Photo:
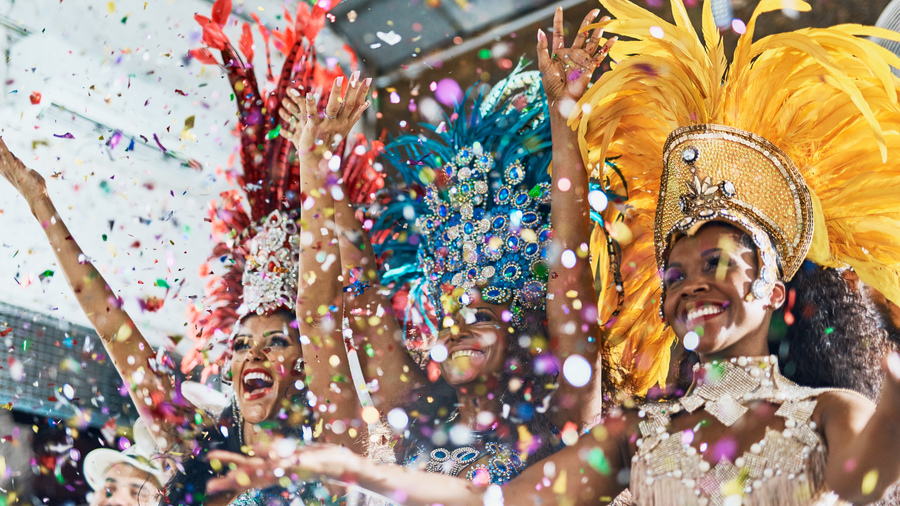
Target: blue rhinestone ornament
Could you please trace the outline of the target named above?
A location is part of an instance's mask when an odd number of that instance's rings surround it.
[[[404,180],[377,205],[377,218],[370,232],[380,238],[372,243],[375,253],[385,260],[380,284],[409,290],[407,317],[421,314],[432,332],[438,331],[432,322],[442,322],[446,312],[467,304],[465,294],[476,287],[489,302],[510,305],[511,325],[521,328],[523,314],[545,310],[545,296],[534,298],[530,295],[536,285],[546,293],[546,249],[550,241],[549,217],[551,141],[548,108],[539,73],[517,71],[496,85],[485,95],[473,87],[442,126],[422,125],[421,133],[400,135],[384,148],[384,156]]]
[[[521,326],[523,310],[544,310],[547,274],[545,258],[551,235],[549,231],[549,182],[543,181],[533,187],[527,187],[528,168],[519,157],[502,166],[492,153],[484,152],[480,144],[459,148],[453,159],[455,164],[446,183],[439,189],[434,183],[427,188],[424,199],[428,211],[417,218],[416,227],[424,242],[417,251],[420,265],[424,266],[428,294],[434,307],[443,315],[445,304],[441,303],[447,291],[453,291],[451,306],[462,305],[458,296],[475,288],[480,289],[483,299],[494,304],[510,303],[513,326]]]

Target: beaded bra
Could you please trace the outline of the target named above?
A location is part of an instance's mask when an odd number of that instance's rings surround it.
[[[641,405],[640,439],[636,440],[637,452],[632,458],[630,488],[634,504],[663,506],[670,505],[716,505],[733,504],[756,505],[816,505],[829,494],[825,488],[824,472],[827,449],[811,417],[816,406],[818,394],[833,389],[819,389],[800,386],[781,375],[777,365],[777,357],[742,357],[726,361],[703,364],[709,381],[699,385],[679,400]],[[775,415],[784,419],[784,430],[766,427],[765,438],[732,461],[724,457],[712,467],[704,458],[694,445],[691,429],[669,433],[670,418],[682,412],[693,413],[701,409],[729,428],[749,411],[747,403],[762,401],[779,406]]]
[[[526,466],[515,451],[505,444],[495,441],[484,442],[483,438],[491,436],[483,433],[474,433],[474,444],[451,449],[441,447],[432,449],[429,453],[425,445],[417,443],[410,450],[410,455],[404,462],[404,467],[419,467],[431,472],[454,476],[459,476],[461,472],[467,468],[466,479],[480,485],[494,484],[504,485],[517,476]],[[486,456],[490,456],[486,464],[474,464]],[[423,454],[428,457],[423,459]]]

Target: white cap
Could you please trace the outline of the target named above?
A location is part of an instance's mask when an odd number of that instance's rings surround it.
[[[135,423],[133,431],[135,444],[122,452],[106,448],[95,449],[86,455],[83,466],[85,479],[92,490],[97,490],[103,486],[105,473],[115,464],[123,463],[134,467],[149,474],[156,479],[160,486],[165,484],[165,474],[162,468],[162,459],[155,458],[158,451],[152,435],[141,418]]]

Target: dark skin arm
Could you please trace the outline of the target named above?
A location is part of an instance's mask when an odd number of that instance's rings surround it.
[[[900,418],[900,357],[893,353],[886,361],[886,375],[882,392],[877,406],[863,396],[849,392],[829,392],[819,396],[816,414],[824,432],[829,451],[825,476],[828,487],[836,492],[842,499],[857,504],[866,504],[879,500],[889,487],[900,479]]]
[[[484,488],[462,479],[394,465],[380,465],[335,446],[321,445],[288,451],[288,446],[279,441],[264,443],[257,448],[257,454],[267,457],[252,457],[221,451],[211,452],[210,457],[232,467],[226,476],[210,481],[208,491],[239,490],[241,477],[249,477],[257,486],[275,483],[273,471],[279,468],[299,479],[315,478],[351,483],[389,498],[402,490],[403,504],[412,505],[448,504],[482,506],[488,501],[495,502],[501,497],[506,504],[525,505],[570,504],[607,504],[625,488],[616,478],[620,471],[630,463],[629,434],[636,430],[637,416],[631,412],[625,415],[615,415],[583,437],[574,445],[532,465],[500,490],[496,487]]]
[[[580,428],[586,426],[600,413],[602,396],[598,375],[600,356],[598,344],[601,332],[598,320],[597,297],[589,252],[589,244],[592,231],[588,204],[589,180],[578,147],[577,133],[566,125],[568,114],[587,88],[596,65],[608,52],[615,39],[610,40],[600,48],[602,29],[595,29],[590,37],[584,28],[599,14],[599,10],[592,10],[583,21],[571,47],[565,47],[563,35],[563,12],[560,8],[555,12],[552,45],[548,48],[548,39],[542,30],[538,34],[537,53],[543,84],[549,104],[552,139],[553,164],[551,190],[551,216],[556,250],[563,253],[551,260],[547,302],[548,328],[553,348],[561,361],[582,357],[591,365],[592,379],[583,386],[575,386],[566,378],[560,378],[556,397],[557,409],[550,418],[558,428],[571,421]]]

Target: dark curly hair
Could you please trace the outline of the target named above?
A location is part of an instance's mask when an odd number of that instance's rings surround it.
[[[874,401],[878,398],[884,378],[881,363],[883,356],[895,346],[889,339],[881,318],[863,291],[852,288],[838,270],[822,267],[807,261],[786,286],[796,299],[789,313],[786,306],[773,315],[769,336],[770,353],[777,355],[784,375],[799,384],[814,387],[832,387],[849,389],[860,393]]]
[[[852,287],[838,270],[822,267],[807,260],[791,280],[785,283],[789,301],[773,314],[769,331],[769,352],[778,356],[783,375],[803,386],[842,388],[855,391],[874,401],[880,393],[883,377],[881,360],[886,353],[896,348],[896,343],[886,330],[886,321],[864,291]],[[693,366],[699,359],[694,352],[686,352],[678,366],[678,376],[669,394],[677,396],[683,394],[693,382]],[[756,247],[749,235],[728,223],[712,222],[703,226],[716,225],[731,228],[741,233],[741,244],[756,251]]]
[[[498,435],[502,440],[513,443],[511,447],[515,448],[519,435],[517,428],[523,426],[535,439],[535,444],[527,459],[528,463],[536,462],[558,450],[559,438],[546,413],[553,385],[556,381],[556,375],[538,373],[535,368],[535,360],[539,358],[532,355],[527,347],[523,347],[519,342],[529,339],[540,339],[546,336],[545,311],[531,311],[524,314],[525,327],[508,335],[506,341],[506,357],[503,370],[498,378],[495,392],[499,392],[499,402],[509,409],[502,414],[513,430]],[[430,441],[438,431],[449,431],[453,424],[449,417],[458,403],[456,391],[442,377],[415,392],[405,408],[413,420],[396,451],[401,462],[412,457],[417,445],[430,446]],[[511,384],[518,384],[518,388],[512,389]]]

